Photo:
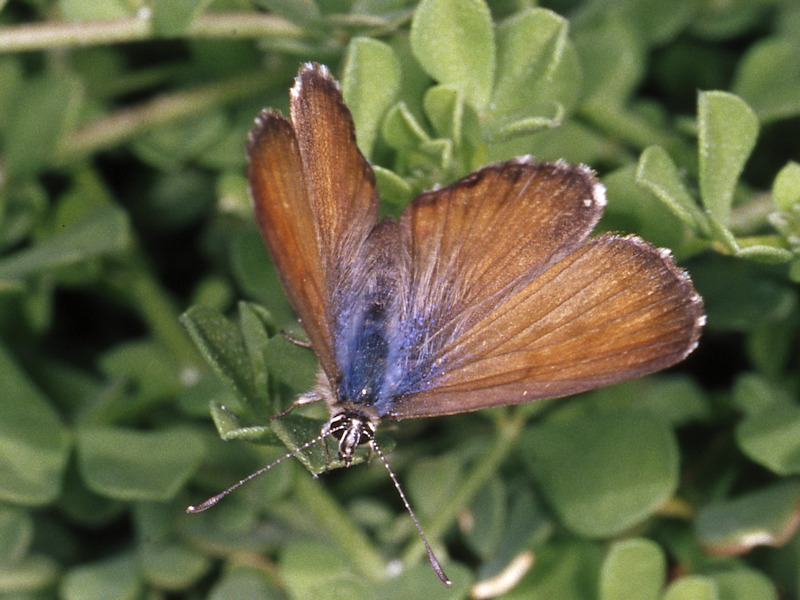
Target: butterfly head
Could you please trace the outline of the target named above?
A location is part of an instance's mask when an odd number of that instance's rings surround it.
[[[322,434],[329,434],[338,439],[338,456],[348,467],[352,462],[356,448],[361,445],[373,443],[375,431],[377,426],[377,419],[371,418],[360,411],[350,411],[346,410],[333,415],[330,420],[323,429]]]

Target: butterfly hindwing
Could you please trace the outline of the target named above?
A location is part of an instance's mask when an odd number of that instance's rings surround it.
[[[392,415],[401,418],[449,414],[577,393],[654,372],[680,361],[695,347],[703,321],[702,302],[686,276],[667,253],[634,236],[619,237],[605,234],[577,248],[519,290],[497,304],[494,310],[429,357],[432,362],[444,365],[423,391],[396,400]]]

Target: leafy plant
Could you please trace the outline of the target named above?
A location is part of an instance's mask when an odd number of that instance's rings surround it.
[[[0,3],[0,460],[0,598],[406,598],[690,599],[749,600],[797,597],[800,419],[797,341],[800,268],[800,63],[797,59],[800,7],[790,0],[714,3],[675,0],[552,2],[541,8],[523,0],[375,0],[231,2],[17,0]],[[298,63],[311,60],[327,63],[340,80],[357,127],[360,147],[374,165],[385,211],[397,213],[415,194],[492,162],[523,154],[589,164],[601,174],[610,198],[602,228],[638,234],[673,251],[703,294],[709,321],[697,353],[673,371],[573,398],[385,427],[378,435],[454,585],[441,588],[424,560],[424,550],[382,468],[325,469],[325,448],[313,445],[199,516],[183,510],[313,438],[328,415],[313,405],[279,419],[269,419],[314,384],[314,353],[291,344],[279,331],[302,337],[254,225],[247,195],[242,146],[254,117],[264,105],[284,109]]]

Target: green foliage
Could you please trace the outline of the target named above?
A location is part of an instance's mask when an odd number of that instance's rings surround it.
[[[797,571],[800,488],[800,383],[798,357],[800,257],[800,65],[800,6],[792,0],[698,3],[691,0],[598,0],[541,4],[510,0],[260,0],[253,2],[19,0],[0,4],[0,464],[0,600],[7,598],[447,598],[490,597],[559,600],[768,600],[800,596]],[[599,172],[609,192],[602,228],[636,233],[674,251],[704,297],[709,322],[696,353],[675,371],[566,399],[382,428],[378,437],[454,587],[445,590],[431,572],[418,536],[380,463],[344,470],[321,443],[309,446],[199,516],[184,510],[316,437],[328,414],[319,403],[270,420],[315,383],[314,353],[283,337],[303,338],[253,222],[247,194],[242,147],[254,117],[266,105],[286,111],[289,86],[300,62],[325,62],[340,81],[358,131],[360,148],[373,162],[385,212],[396,214],[421,190],[449,182],[487,163],[526,154],[589,164]]]

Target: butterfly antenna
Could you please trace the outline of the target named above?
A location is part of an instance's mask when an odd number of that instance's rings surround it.
[[[407,498],[388,462],[380,448],[373,438],[370,444],[380,458],[390,477],[423,542],[426,549],[431,566],[436,575],[445,586],[449,587],[453,584],[446,575],[439,561],[435,555]]]
[[[192,514],[204,511],[214,506],[228,494],[289,458],[322,440],[332,432],[326,431],[277,459],[275,461],[251,474],[220,493],[211,497],[199,504],[187,506],[186,512]]]

